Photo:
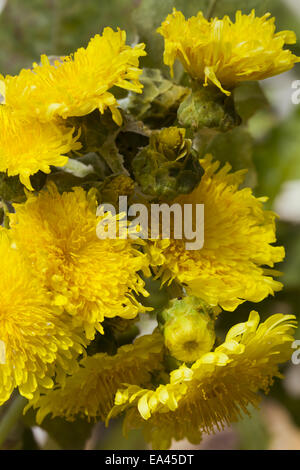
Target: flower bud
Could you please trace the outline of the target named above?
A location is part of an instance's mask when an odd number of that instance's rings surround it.
[[[129,176],[121,174],[122,175],[113,175],[106,178],[100,188],[101,192],[101,202],[109,203],[113,204],[117,206],[119,201],[119,196],[124,196],[131,197],[134,191],[134,182]]]
[[[191,149],[191,141],[185,138],[185,129],[171,127],[162,130],[153,132],[151,136],[149,145],[141,150],[132,161],[132,169],[136,180],[145,194],[164,200],[171,200],[180,194],[187,194],[191,192],[200,181],[203,171],[196,156]]]
[[[162,328],[166,346],[169,351],[170,355],[178,360],[189,363],[197,360],[204,354],[212,350],[215,340],[214,323],[209,313],[209,309],[202,301],[195,297],[186,297],[180,300],[176,299],[171,301],[168,308],[162,314],[163,321],[166,320]]]
[[[179,124],[187,128],[191,128],[194,130],[205,128],[216,129],[222,132],[225,132],[241,124],[241,118],[236,112],[232,96],[227,96],[216,88],[208,87],[207,88],[194,86],[191,92],[180,105],[177,113]]]
[[[169,128],[165,128],[158,132],[153,132],[150,138],[150,146],[157,152],[164,155],[169,161],[173,161],[182,159],[190,152],[191,148],[191,139],[185,139],[186,130],[182,128],[172,127]]]

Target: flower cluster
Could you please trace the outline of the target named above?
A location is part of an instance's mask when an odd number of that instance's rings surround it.
[[[215,134],[242,123],[234,108],[228,122],[228,110],[219,90],[228,95],[241,80],[258,80],[289,70],[299,59],[283,46],[296,42],[293,32],[276,33],[273,19],[237,13],[235,23],[228,18],[206,20],[201,12],[187,21],[181,13],[174,10],[158,29],[165,39],[165,63],[171,67],[177,57],[192,79],[191,89],[173,84],[157,71],[145,75],[148,92],[154,89],[154,98],[134,98],[134,93],[143,93],[139,58],[145,55],[145,44],[127,45],[125,31],[106,29],[72,55],[52,61],[45,56],[29,70],[22,70],[18,76],[0,77],[0,91],[5,99],[0,106],[0,178],[11,190],[9,199],[0,191],[4,220],[0,233],[0,255],[2,260],[0,322],[0,405],[6,402],[16,387],[36,413],[36,421],[40,424],[47,415],[73,421],[78,417],[106,422],[123,412],[125,429],[142,428],[146,440],[155,448],[169,448],[172,440],[187,439],[198,443],[202,435],[237,420],[248,407],[259,403],[259,390],[267,393],[275,377],[280,377],[278,366],[291,358],[295,316],[278,313],[261,322],[257,311],[251,311],[248,321],[236,324],[220,339],[216,320],[246,301],[259,302],[283,288],[274,265],[284,259],[284,248],[276,245],[276,214],[264,208],[266,197],[256,197],[251,188],[242,186],[246,170],[233,171],[229,162],[223,164],[200,150],[201,131],[212,126]],[[124,213],[118,206],[119,195],[145,208],[168,202],[179,208],[204,206],[204,244],[201,249],[187,250],[185,234],[180,239],[172,228],[168,237],[142,239],[128,227],[132,212]],[[192,101],[196,115],[208,107],[214,115],[210,121],[196,118],[197,124],[180,127],[182,112]],[[158,306],[151,302],[154,280],[159,280],[166,302]],[[108,229],[100,237],[99,224],[116,224],[118,237],[112,238]],[[152,334],[145,334],[140,318],[149,314],[153,325]],[[121,111],[114,93],[115,86],[127,90]],[[203,86],[210,84],[209,95],[203,96]],[[192,216],[190,223],[194,231],[196,222]],[[169,127],[158,125],[161,118]],[[140,223],[136,223],[137,232],[142,232]]]
[[[110,413],[109,419],[126,409],[125,430],[132,428],[142,428],[146,439],[152,443],[154,448],[165,448],[170,446],[172,437],[178,440],[187,437],[192,443],[200,443],[202,432],[213,432],[215,425],[219,430],[226,424],[236,421],[241,415],[241,411],[247,412],[247,404],[257,405],[259,401],[258,389],[267,392],[274,376],[279,376],[277,355],[280,349],[280,362],[290,359],[289,347],[293,339],[291,333],[294,323],[294,316],[278,314],[270,316],[266,322],[259,324],[260,317],[257,312],[252,311],[247,322],[235,325],[227,334],[224,343],[217,347],[211,352],[204,353],[189,368],[184,364],[170,373],[169,383],[160,385],[155,389],[144,389],[136,385],[118,391],[115,401],[115,406]]]
[[[31,189],[29,177],[38,171],[49,172],[49,165],[62,166],[68,161],[66,155],[71,151],[77,150],[81,147],[66,121],[69,117],[84,116],[97,109],[102,113],[109,107],[115,120],[119,125],[123,122],[116,99],[110,90],[115,86],[141,93],[143,87],[139,81],[139,57],[145,55],[144,44],[140,44],[132,48],[126,44],[126,32],[120,30],[116,32],[109,28],[105,28],[102,35],[97,35],[91,39],[86,49],[80,48],[73,55],[55,60],[53,65],[46,56],[42,56],[40,65],[34,63],[32,69],[23,69],[18,76],[0,77],[0,91],[3,95],[5,105],[1,107],[0,123],[2,130],[0,140],[0,171],[7,171],[9,175],[20,175],[21,182]]]

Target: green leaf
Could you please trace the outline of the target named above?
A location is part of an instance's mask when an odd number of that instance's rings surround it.
[[[109,166],[113,173],[127,173],[124,167],[123,162],[124,161],[123,157],[119,152],[118,148],[116,144],[116,138],[119,132],[118,130],[116,133],[108,136],[104,144],[100,147],[99,152],[104,159],[108,166]]]

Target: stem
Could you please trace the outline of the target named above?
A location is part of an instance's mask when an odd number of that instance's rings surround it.
[[[206,15],[205,15],[208,20],[212,17],[217,3],[219,1],[217,0],[211,0],[210,4],[207,10]]]
[[[25,405],[28,401],[23,397],[19,395],[12,403],[5,414],[2,418],[0,422],[0,449],[3,444],[7,438],[10,432],[18,421],[21,415]]]

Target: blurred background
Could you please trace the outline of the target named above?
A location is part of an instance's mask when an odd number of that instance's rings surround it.
[[[256,196],[269,196],[267,207],[275,210],[280,216],[278,223],[278,242],[286,247],[286,260],[278,268],[283,274],[281,278],[285,288],[273,298],[269,298],[258,305],[245,303],[234,312],[223,315],[218,325],[220,332],[226,331],[238,319],[242,321],[247,318],[251,309],[257,309],[263,318],[274,313],[294,313],[300,318],[300,105],[292,102],[293,83],[300,78],[300,64],[290,72],[261,82],[261,86],[242,86],[235,97],[238,110],[247,125],[230,132],[225,138],[222,134],[210,144],[208,150],[221,160],[229,159],[234,169],[249,168],[247,184],[252,186]],[[88,43],[90,37],[99,32],[106,26],[124,28],[128,34],[128,42],[146,41],[148,55],[141,64],[148,67],[161,67],[169,79],[168,69],[162,65],[163,39],[154,31],[174,6],[188,16],[196,14],[198,10],[208,11],[213,7],[213,15],[221,17],[226,13],[233,17],[237,8],[248,14],[254,7],[258,16],[270,10],[275,17],[278,30],[292,29],[300,39],[300,0],[178,0],[46,0],[0,0],[0,74],[16,74],[22,67],[29,67],[43,53],[50,55],[65,55]],[[239,423],[212,436],[205,436],[200,446],[192,446],[185,441],[174,444],[174,449],[300,449],[300,366],[289,363],[283,369],[285,380],[276,381],[268,397],[263,399],[260,410],[250,410],[252,417],[246,417]],[[145,445],[139,432],[132,433],[127,440],[122,437],[121,422],[115,421],[108,430],[101,424],[94,425],[79,421],[71,424],[59,419],[44,421],[43,429],[35,426],[30,415],[19,419],[3,444],[2,449],[144,449]],[[0,409],[0,424],[14,404],[12,400]],[[300,42],[290,49],[300,57]],[[300,340],[300,328],[295,337]],[[161,296],[158,291],[152,295]]]

